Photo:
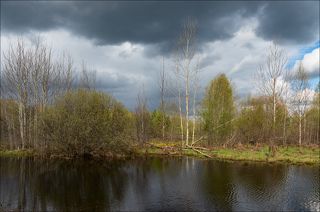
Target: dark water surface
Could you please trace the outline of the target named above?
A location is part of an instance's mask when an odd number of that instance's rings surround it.
[[[129,211],[157,211],[162,210],[179,211],[202,210],[267,211],[273,210],[280,211],[294,210],[307,211],[314,211],[319,210],[319,185],[319,167],[284,165],[274,165],[251,163],[247,164],[238,162],[233,163],[187,158],[158,158],[136,159],[128,161],[107,163],[103,162],[76,160],[72,161],[52,160],[43,160],[28,158],[23,159],[11,158],[0,158],[0,211],[14,210],[41,211],[47,210],[62,211],[77,211],[81,210],[94,211],[124,210]]]

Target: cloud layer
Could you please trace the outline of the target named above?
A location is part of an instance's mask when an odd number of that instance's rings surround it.
[[[254,76],[259,64],[264,62],[267,48],[272,41],[277,41],[281,47],[286,48],[289,58],[299,54],[298,50],[319,40],[319,1],[293,2],[285,1],[279,2],[273,1],[221,2],[223,1],[205,2],[188,1],[138,2],[122,1],[118,2],[106,1],[80,1],[76,2],[68,1],[52,1],[48,2],[24,1],[1,1],[1,50],[5,51],[8,47],[10,37],[13,41],[20,36],[30,40],[36,35],[40,35],[56,52],[67,51],[72,55],[76,64],[80,64],[84,59],[88,66],[97,71],[97,88],[110,93],[126,104],[130,109],[134,108],[137,92],[143,87],[148,98],[150,108],[157,107],[159,98],[158,79],[158,74],[161,69],[162,56],[165,56],[165,68],[170,73],[174,67],[171,58],[171,53],[181,29],[182,24],[187,17],[196,18],[198,26],[197,40],[201,59],[200,92],[199,99],[203,94],[206,86],[218,73],[225,73],[231,80],[235,88],[235,95],[240,96],[257,93]],[[314,77],[319,73],[319,48],[307,54],[302,59],[307,71]]]
[[[1,3],[1,30],[6,32],[23,33],[31,30],[44,31],[55,29],[64,29],[70,31],[75,35],[82,36],[88,39],[92,39],[96,44],[103,45],[117,44],[128,41],[143,44],[157,44],[161,46],[160,51],[167,51],[171,50],[172,43],[179,33],[182,24],[186,17],[192,17],[197,19],[199,31],[198,36],[198,42],[203,43],[231,38],[240,28],[245,20],[251,18],[256,18],[258,21],[257,34],[267,40],[276,40],[283,42],[303,43],[313,41],[317,38],[319,30],[318,20],[319,16],[319,2],[249,2],[194,2],[190,1],[184,2],[108,2],[87,2],[83,1],[77,2],[26,2],[6,1]]]

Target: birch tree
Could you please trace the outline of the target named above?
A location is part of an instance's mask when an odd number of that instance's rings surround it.
[[[150,121],[150,117],[149,113],[147,109],[147,100],[145,96],[143,89],[141,93],[140,91],[137,96],[137,105],[135,109],[136,127],[137,134],[137,138],[139,143],[143,143],[147,142],[148,138],[149,127]]]
[[[3,80],[6,84],[1,86],[6,86],[8,98],[16,99],[18,103],[19,132],[21,144],[21,148],[25,148],[26,143],[27,123],[27,107],[29,98],[28,94],[29,86],[30,69],[29,52],[26,50],[24,42],[22,40],[18,40],[15,47],[11,44],[8,51],[3,54],[3,59],[2,68],[3,66],[2,74]]]
[[[305,118],[305,114],[308,103],[309,96],[308,87],[309,87],[308,82],[308,76],[303,66],[302,62],[301,61],[298,68],[295,72],[293,76],[292,82],[293,98],[293,106],[296,113],[298,114],[299,118],[299,139],[298,141],[300,147],[302,143],[302,122]]]
[[[193,111],[193,115],[192,138],[192,146],[195,142],[195,138],[196,120],[196,116],[197,116],[196,112],[197,108],[196,110],[197,105],[196,102],[197,97],[197,93],[199,89],[199,83],[198,85],[199,80],[199,76],[198,76],[200,71],[199,60],[200,60],[199,57],[195,68],[195,70],[193,80],[193,101],[192,105]]]
[[[164,141],[165,137],[165,103],[164,98],[165,98],[166,80],[166,76],[164,64],[164,56],[162,59],[162,69],[160,73],[160,80],[159,84],[160,92],[160,109],[162,117],[161,124],[162,130],[161,128],[162,134],[162,138]]]
[[[272,105],[272,123],[273,139],[275,139],[276,114],[276,110],[278,98],[281,96],[283,89],[282,84],[280,80],[284,78],[286,71],[287,57],[283,49],[281,49],[274,43],[269,47],[269,51],[266,60],[265,64],[259,66],[258,72],[256,76],[258,80],[258,87],[260,91],[263,95],[271,97]]]
[[[282,100],[282,101],[284,105],[284,109],[283,124],[283,135],[282,142],[283,140],[283,145],[286,145],[287,139],[287,127],[288,109],[288,105],[290,96],[290,88],[289,83],[286,83],[286,81],[283,87]]]
[[[180,74],[183,79],[184,94],[185,102],[184,100],[185,108],[185,125],[186,132],[184,145],[189,145],[189,113],[190,105],[189,107],[190,99],[190,86],[192,77],[195,70],[192,66],[196,52],[196,23],[193,19],[187,19],[183,25],[183,29],[178,41],[177,57],[177,61],[178,69],[179,70],[178,74]]]
[[[176,80],[175,78],[175,83],[174,83],[177,90],[178,102],[178,106],[180,122],[180,128],[181,144],[183,147],[184,143],[184,125],[183,121],[182,104],[182,89],[181,70],[179,67],[179,62],[178,55],[176,52],[175,59],[175,64],[174,73]]]
[[[21,143],[21,148],[26,148],[26,145],[33,146],[37,145],[38,130],[37,129],[38,125],[39,113],[43,112],[45,108],[55,97],[59,92],[65,83],[67,87],[71,87],[72,69],[71,59],[68,59],[69,62],[65,63],[60,62],[60,63],[54,61],[51,48],[45,45],[38,38],[32,46],[27,46],[24,40],[20,39],[15,43],[11,43],[8,51],[3,53],[2,68],[2,78],[1,89],[5,88],[5,98],[11,99],[16,101],[18,105],[19,135]]]

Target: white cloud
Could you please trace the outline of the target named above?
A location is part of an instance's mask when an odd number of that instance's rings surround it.
[[[49,45],[53,47],[55,54],[64,51],[69,52],[78,68],[83,59],[89,68],[96,70],[97,74],[97,81],[101,81],[99,86],[112,94],[127,106],[132,109],[135,105],[137,92],[144,86],[149,103],[152,108],[157,106],[159,91],[157,81],[159,72],[162,67],[162,60],[161,56],[146,56],[146,50],[151,47],[129,42],[125,42],[117,45],[96,46],[92,41],[72,34],[64,30],[55,30],[41,33],[40,34]],[[253,19],[248,19],[240,30],[234,34],[234,37],[230,39],[207,43],[202,49],[201,58],[207,62],[200,75],[201,94],[212,79],[219,73],[225,73],[231,80],[235,87],[235,94],[242,96],[248,94],[254,95],[257,93],[256,84],[254,80],[254,75],[259,64],[263,63],[265,58],[267,48],[271,43],[256,36],[255,31],[257,24],[257,20]],[[10,36],[6,34],[1,34],[1,51],[6,51],[9,46],[9,40],[14,41],[18,36]],[[284,46],[288,52],[288,56],[295,55],[300,48],[296,46]],[[166,60],[165,65],[167,72],[171,71],[174,67],[170,61]],[[314,61],[313,57],[305,55],[305,61]],[[30,33],[26,38],[31,41],[33,37]],[[307,64],[314,64],[310,62]]]
[[[95,46],[93,42],[82,37],[75,36],[72,34],[64,30],[55,30],[41,33],[37,33],[49,47],[52,47],[54,55],[58,57],[64,50],[72,56],[74,63],[75,71],[81,70],[79,69],[83,60],[89,69],[92,69],[96,71],[97,81],[99,88],[112,94],[130,108],[134,107],[137,93],[143,85],[146,89],[146,96],[147,94],[150,100],[155,94],[155,90],[153,87],[157,86],[157,75],[161,66],[161,59],[157,57],[151,58],[144,57],[144,46],[127,42],[122,43],[118,45]],[[5,34],[1,34],[1,51],[6,52],[9,48],[9,44],[17,40],[19,36]],[[24,37],[27,45],[31,45],[35,34],[30,34]]]
[[[219,59],[212,62],[204,68],[202,79],[203,84],[205,85],[219,73],[225,73],[232,81],[236,88],[235,92],[237,95],[252,94],[256,94],[256,85],[254,81],[254,75],[259,64],[263,62],[266,48],[270,45],[270,42],[263,40],[255,35],[255,29],[257,25],[257,21],[254,19],[249,19],[246,23],[234,36],[232,39],[210,43],[206,46],[203,57],[214,58],[214,55],[219,55]]]
[[[318,49],[314,49],[312,52],[305,54],[302,60],[297,60],[295,64],[293,69],[296,70],[299,66],[299,64],[301,61],[306,71],[307,72],[311,74],[317,74],[319,77],[319,71],[320,67],[319,63],[320,57],[320,48],[316,48]]]
[[[281,78],[280,78],[278,82],[277,90],[281,93],[281,98],[287,105],[290,113],[297,112],[303,112],[310,107],[313,100],[316,94],[316,93],[313,89],[307,88],[301,91],[294,91],[290,82],[286,81]],[[301,102],[302,101],[306,101],[307,103],[306,107],[304,108],[302,104],[297,106],[297,102]]]

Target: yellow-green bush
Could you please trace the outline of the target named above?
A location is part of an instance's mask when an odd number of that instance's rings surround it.
[[[130,140],[130,115],[123,105],[110,96],[100,92],[84,90],[77,90],[77,91],[67,93],[56,100],[54,104],[45,111],[42,116],[41,132],[43,136],[44,145],[52,150],[56,150],[69,155],[79,155],[90,154],[102,150],[114,151],[126,149]]]

